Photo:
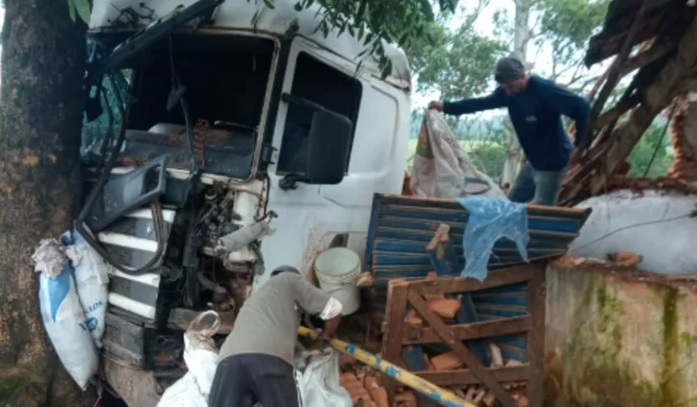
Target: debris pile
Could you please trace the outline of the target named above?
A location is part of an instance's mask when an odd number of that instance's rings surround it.
[[[607,253],[605,259],[600,259],[592,257],[584,257],[567,254],[558,259],[553,264],[562,268],[569,268],[583,266],[610,266],[617,267],[632,268],[640,264],[643,260],[643,256],[634,252],[624,251]]]
[[[340,361],[340,384],[349,394],[354,406],[363,407],[388,407],[388,394],[385,388],[381,386],[379,372],[370,366],[361,363],[349,355],[342,353]],[[445,388],[458,396],[480,407],[490,407],[496,405],[495,395],[484,386],[478,385],[451,387]],[[424,354],[424,361],[428,371],[443,371],[468,368],[455,352],[447,351],[430,357]],[[406,387],[397,385],[393,407],[418,407],[420,398],[417,392]],[[510,382],[502,384],[516,402],[518,407],[528,407],[529,403],[525,382]],[[501,367],[524,366],[517,360],[504,360],[499,347],[493,343],[488,344],[492,359],[492,367]],[[373,350],[379,350],[380,345],[379,338],[371,336],[365,340]],[[411,313],[406,318],[420,318],[415,313]],[[433,304],[440,304],[435,300]]]
[[[359,369],[358,372],[349,371],[341,373],[340,379],[340,383],[346,390],[349,394],[354,405],[362,404],[365,407],[388,407],[388,399],[386,389],[379,385],[377,377],[373,372],[368,372],[364,369]]]

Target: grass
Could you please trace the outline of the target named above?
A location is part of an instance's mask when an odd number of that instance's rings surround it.
[[[461,146],[469,155],[473,148],[480,147],[487,144],[496,144],[496,142],[487,140],[457,140]],[[408,141],[408,151],[407,156],[408,168],[411,169],[413,164],[413,160],[418,142],[418,139],[414,138],[410,138]]]

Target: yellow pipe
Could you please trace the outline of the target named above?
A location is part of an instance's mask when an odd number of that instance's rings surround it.
[[[401,383],[421,393],[440,404],[449,407],[476,407],[476,405],[460,398],[456,395],[429,382],[397,366],[351,344],[337,339],[332,339],[329,343],[332,348],[347,354],[364,363],[386,374]],[[301,325],[298,329],[298,334],[312,339],[316,339],[317,333]]]

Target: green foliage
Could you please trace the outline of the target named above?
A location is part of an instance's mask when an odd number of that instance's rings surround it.
[[[661,176],[665,176],[674,158],[670,141],[670,128],[661,141],[661,136],[666,124],[665,120],[655,122],[649,127],[640,140],[635,146],[627,160],[631,167],[629,174],[630,177],[643,177],[654,153],[657,153],[646,175],[649,178],[654,179]]]
[[[332,29],[336,29],[340,33],[347,32],[369,47],[364,56],[375,56],[380,62],[385,77],[391,69],[389,61],[385,56],[382,41],[396,43],[408,49],[414,42],[419,42],[435,19],[434,7],[447,14],[454,12],[457,5],[457,0],[438,0],[434,5],[428,0],[383,0],[379,1],[363,0],[299,0],[295,8],[301,10],[310,7],[316,2],[320,3],[324,8],[321,21],[318,28],[326,37]]]
[[[610,0],[535,0],[532,4],[532,11],[537,14],[537,22],[533,29],[533,36],[535,43],[539,46],[546,44],[552,51],[553,63],[551,76],[555,77],[566,74],[572,84],[586,76],[582,64],[588,39],[596,32],[601,29]]]
[[[77,15],[85,24],[89,23],[91,8],[89,0],[68,0],[69,15],[72,21],[76,22]]]
[[[496,180],[502,175],[504,164],[506,157],[506,149],[502,143],[498,142],[494,142],[478,141],[480,142],[473,143],[468,152],[470,158],[479,170]]]
[[[497,58],[503,54],[504,50],[503,42],[476,34],[471,25],[465,25],[454,31],[446,30],[440,23],[432,23],[427,29],[427,35],[415,41],[405,50],[409,56],[412,69],[418,76],[418,89],[422,91],[427,90],[440,90],[444,99],[475,96],[485,91],[491,82],[493,67]]]

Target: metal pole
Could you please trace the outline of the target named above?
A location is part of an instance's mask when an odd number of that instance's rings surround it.
[[[332,348],[347,354],[360,361],[374,368],[391,377],[401,383],[423,394],[441,405],[448,407],[476,407],[476,405],[460,398],[454,394],[431,383],[397,366],[351,344],[337,339],[333,339],[329,343]],[[298,329],[298,334],[312,339],[316,337],[317,333],[301,325]]]

